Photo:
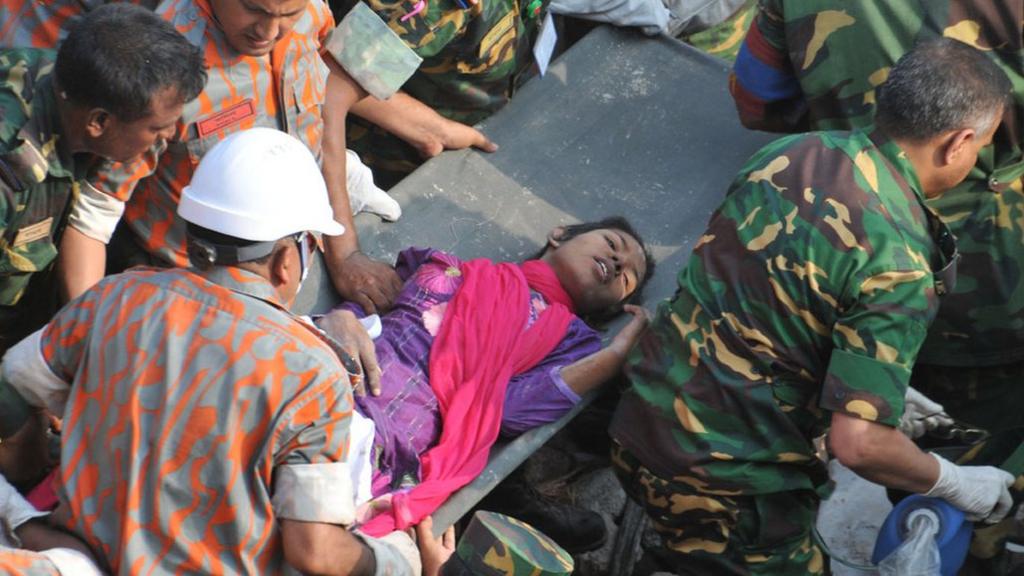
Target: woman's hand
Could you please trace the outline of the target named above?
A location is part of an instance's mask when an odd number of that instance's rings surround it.
[[[650,321],[650,315],[643,307],[626,303],[623,310],[633,316],[627,324],[618,332],[609,345],[610,349],[624,357],[632,348],[646,329]]]

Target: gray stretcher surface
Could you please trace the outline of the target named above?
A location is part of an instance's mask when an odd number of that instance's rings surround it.
[[[551,65],[546,76],[531,80],[517,93],[509,105],[482,125],[482,130],[501,147],[493,155],[471,151],[448,152],[428,162],[390,191],[404,209],[400,221],[389,224],[363,214],[357,218],[363,252],[390,262],[407,246],[428,246],[456,253],[460,258],[523,259],[539,249],[549,230],[555,226],[620,214],[629,218],[646,240],[658,262],[658,271],[646,290],[648,309],[674,292],[675,278],[739,167],[771,137],[746,130],[739,124],[727,86],[728,65],[667,37],[648,38],[632,31],[601,27],[590,33]],[[441,531],[456,520],[575,415],[576,410],[559,420],[492,449],[489,465],[479,478],[459,491],[435,514],[435,529]],[[313,270],[296,307],[301,311],[330,309],[337,298],[319,269]]]

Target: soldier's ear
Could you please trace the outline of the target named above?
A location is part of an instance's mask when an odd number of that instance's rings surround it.
[[[973,128],[965,128],[948,133],[941,153],[945,165],[955,164],[962,159],[962,155],[970,153],[970,145],[978,135]]]
[[[92,138],[100,138],[108,129],[113,119],[111,114],[103,108],[94,108],[89,110],[86,116],[86,130],[88,135]]]

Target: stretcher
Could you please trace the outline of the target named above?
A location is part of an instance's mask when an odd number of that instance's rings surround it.
[[[644,295],[649,310],[673,293],[677,274],[738,169],[751,154],[772,139],[769,135],[747,131],[739,124],[727,87],[728,65],[666,36],[651,38],[630,30],[599,26],[551,64],[545,76],[528,80],[507,106],[480,126],[501,148],[493,155],[470,150],[447,152],[427,162],[390,191],[403,207],[403,216],[397,223],[384,223],[371,216],[357,216],[361,249],[374,258],[390,262],[407,246],[428,246],[449,251],[465,259],[480,257],[509,261],[527,258],[540,248],[549,230],[558,225],[624,214],[645,238],[659,266]],[[588,398],[560,420],[493,447],[488,466],[477,479],[453,495],[433,516],[438,534],[470,510],[484,495],[565,425],[592,399]],[[325,311],[338,301],[321,269],[314,268],[296,304],[298,312]],[[608,334],[614,334],[620,324],[613,324]]]

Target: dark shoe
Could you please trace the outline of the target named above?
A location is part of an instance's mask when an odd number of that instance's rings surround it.
[[[606,542],[607,534],[603,518],[598,513],[574,506],[555,501],[542,495],[523,479],[522,475],[514,474],[500,484],[477,505],[479,509],[497,512],[525,522],[545,534],[571,554],[577,554],[600,548]]]

